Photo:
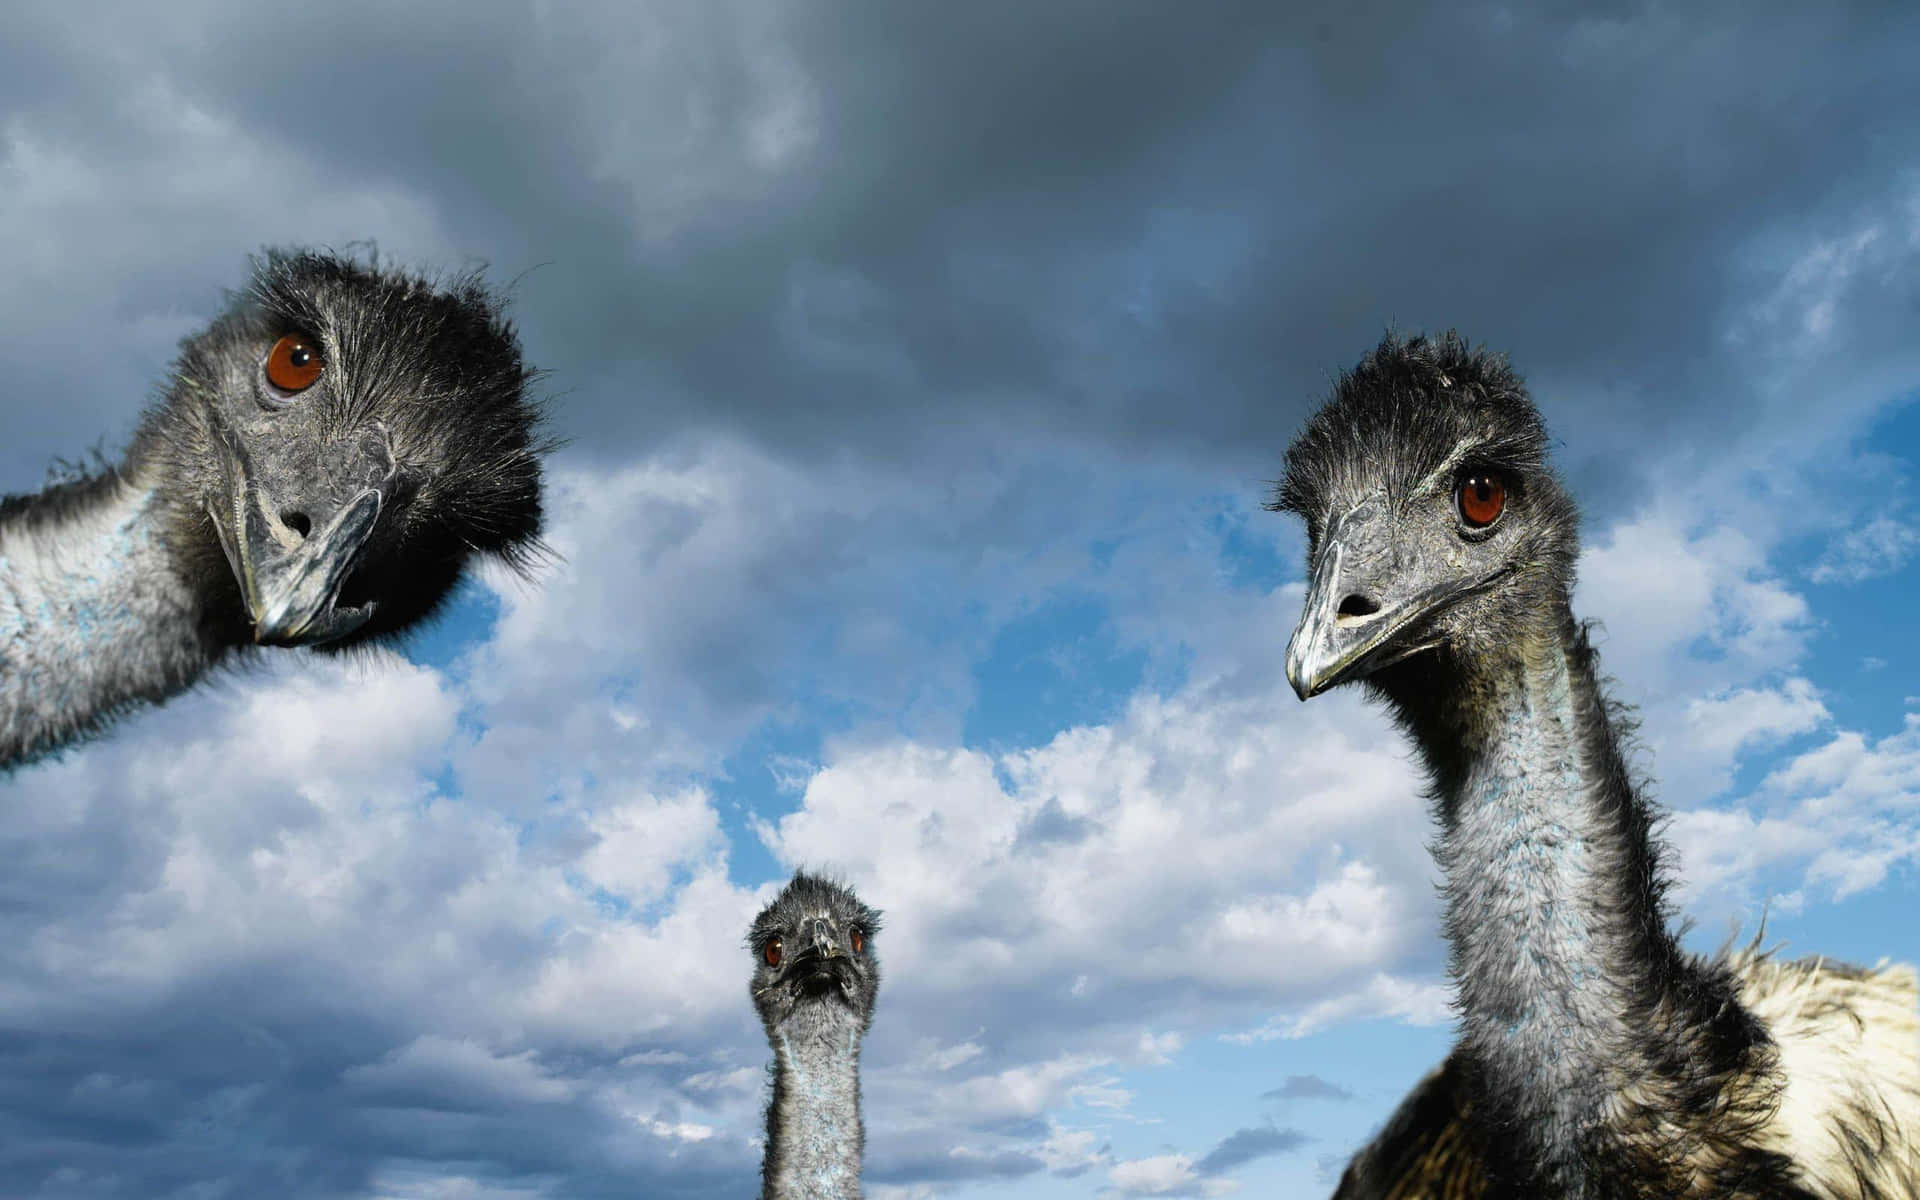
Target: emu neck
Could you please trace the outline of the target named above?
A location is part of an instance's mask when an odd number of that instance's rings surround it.
[[[161,504],[152,490],[128,480],[109,477],[0,505],[0,771],[22,764],[85,735],[128,706],[159,701],[191,684],[215,662],[221,650],[204,629],[197,599],[175,568],[162,538]]]
[[[1462,1045],[1488,1094],[1489,1131],[1516,1151],[1515,1172],[1549,1195],[1583,1196],[1590,1192],[1586,1165],[1609,1154],[1608,1140],[1632,1088],[1671,1075],[1686,1055],[1672,1025],[1656,1032],[1652,1015],[1690,1009],[1679,997],[1691,970],[1665,927],[1647,809],[1631,786],[1583,638],[1564,604],[1496,661],[1453,673],[1451,688],[1428,675],[1442,690],[1402,706],[1436,777],[1442,836],[1436,854],[1445,873],[1452,969],[1462,1010]]]
[[[860,1028],[852,1021],[791,1022],[773,1032],[774,1078],[763,1189],[763,1200],[859,1200],[864,1134],[860,1112],[859,1075]]]

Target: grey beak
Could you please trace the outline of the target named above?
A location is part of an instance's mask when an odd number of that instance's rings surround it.
[[[1441,639],[1428,633],[1429,618],[1461,597],[1490,585],[1499,575],[1461,580],[1439,564],[1424,566],[1418,557],[1393,552],[1391,518],[1383,502],[1369,501],[1332,523],[1313,562],[1303,614],[1289,645],[1286,663],[1287,680],[1302,701],[1439,644]]]
[[[223,428],[226,476],[224,503],[209,500],[209,509],[259,644],[288,646],[322,644],[353,633],[373,616],[374,603],[339,608],[339,592],[377,527],[397,472],[384,432],[375,430],[337,449],[326,470],[313,472],[313,478],[271,483],[252,459],[238,437]],[[290,525],[286,515],[296,513],[307,529]]]
[[[830,959],[842,955],[836,931],[831,922],[825,919],[816,919],[810,923],[810,933],[815,951],[824,959]]]
[[[1339,611],[1346,592],[1345,560],[1348,552],[1343,542],[1329,536],[1312,570],[1304,611],[1290,641],[1286,661],[1287,680],[1302,702],[1341,682],[1373,646],[1375,640],[1367,636],[1372,624],[1343,618]]]

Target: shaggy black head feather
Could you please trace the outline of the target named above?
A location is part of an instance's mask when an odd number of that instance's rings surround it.
[[[843,882],[804,870],[796,873],[787,886],[756,918],[745,940],[756,962],[752,986],[754,1004],[770,1034],[799,1009],[813,1002],[844,1006],[857,1020],[862,1034],[871,1024],[881,973],[873,942],[882,925],[882,914],[863,903]],[[778,962],[768,962],[768,947],[778,942]],[[832,988],[816,986],[831,981]]]
[[[1308,522],[1310,533],[1332,494],[1376,474],[1401,489],[1430,473],[1461,445],[1476,445],[1486,460],[1531,474],[1546,471],[1547,437],[1523,381],[1504,355],[1472,345],[1452,330],[1438,336],[1386,334],[1378,346],[1338,375],[1329,400],[1318,409],[1286,452],[1286,471],[1267,508],[1297,514]]]
[[[1524,635],[1526,626],[1572,588],[1578,548],[1578,510],[1547,461],[1547,432],[1521,378],[1503,355],[1478,347],[1451,331],[1437,337],[1388,335],[1354,367],[1338,374],[1332,394],[1286,451],[1286,470],[1267,507],[1301,516],[1306,525],[1309,566],[1320,562],[1330,526],[1360,513],[1367,525],[1393,529],[1393,545],[1375,540],[1349,547],[1372,559],[1347,563],[1364,577],[1353,599],[1372,603],[1371,587],[1423,576],[1439,579],[1477,575],[1500,582],[1438,609],[1431,632],[1435,648],[1365,674],[1370,691],[1414,702],[1423,672],[1465,672]],[[1482,533],[1462,529],[1451,499],[1462,479],[1490,472],[1506,480],[1506,507],[1499,522]]]
[[[334,651],[395,638],[430,616],[477,556],[493,556],[524,572],[541,552],[541,455],[549,448],[515,333],[476,272],[439,279],[323,253],[270,251],[254,261],[253,279],[207,329],[183,341],[169,383],[144,416],[124,462],[87,471],[64,468],[37,494],[0,499],[0,771],[94,735],[135,707],[162,702],[255,645],[306,645]]]
[[[168,542],[206,595],[224,600],[209,613],[234,641],[245,641],[248,619],[205,499],[226,486],[220,466],[223,443],[242,442],[260,462],[284,462],[313,473],[319,455],[376,429],[389,446],[396,479],[379,524],[340,591],[343,607],[376,601],[367,624],[321,646],[336,651],[398,634],[432,614],[476,555],[490,555],[523,572],[542,555],[541,458],[553,445],[541,432],[542,412],[527,392],[536,374],[527,368],[501,296],[488,289],[477,270],[441,278],[314,251],[269,251],[255,259],[253,278],[208,329],[183,341],[166,395],[147,415],[135,440],[128,474],[143,467],[173,503]],[[316,340],[327,364],[319,382],[290,400],[277,395],[262,381],[262,364],[278,339],[292,333]]]

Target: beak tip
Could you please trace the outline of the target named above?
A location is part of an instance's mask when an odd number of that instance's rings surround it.
[[[1300,633],[1296,630],[1296,634],[1289,646],[1285,667],[1286,679],[1300,701],[1304,702],[1321,690],[1316,684],[1314,667],[1308,660]]]
[[[251,622],[253,643],[262,646],[298,646],[325,643],[346,635],[365,624],[375,607],[370,601],[349,609],[338,608],[340,587],[358,559],[381,515],[384,495],[378,487],[365,488],[323,528],[291,551],[275,543],[259,510],[258,498],[250,498],[251,510],[237,517],[230,535],[215,512],[214,518]]]
[[[283,628],[256,624],[254,630],[254,643],[259,646],[287,647],[301,645],[300,639]]]

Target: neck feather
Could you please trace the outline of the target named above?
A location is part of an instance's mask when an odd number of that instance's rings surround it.
[[[137,480],[108,476],[0,504],[0,771],[16,766],[92,732],[126,708],[156,702],[187,687],[213,665],[222,651],[207,629],[196,596],[177,569],[166,545],[161,500]]]
[[[1764,1051],[1765,1034],[1736,1001],[1726,972],[1682,954],[1665,921],[1663,872],[1649,808],[1631,783],[1586,638],[1563,601],[1547,621],[1496,664],[1422,670],[1417,700],[1404,679],[1389,688],[1433,771],[1442,836],[1435,853],[1445,873],[1451,963],[1462,1013],[1461,1048],[1479,1084],[1491,1142],[1512,1147],[1514,1160],[1503,1173],[1557,1196],[1607,1195],[1593,1164],[1606,1161],[1645,1170],[1644,1148],[1664,1135],[1680,1146],[1696,1140],[1684,1114],[1687,1102],[1714,1095]]]
[[[864,1137],[860,1108],[859,1073],[860,1029],[853,1021],[831,1021],[775,1029],[771,1038],[774,1055],[773,1099],[768,1114],[768,1140],[763,1175],[763,1200],[859,1200]]]

